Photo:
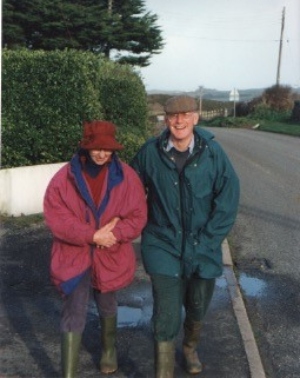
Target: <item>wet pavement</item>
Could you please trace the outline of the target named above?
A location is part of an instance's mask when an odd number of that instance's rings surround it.
[[[60,377],[60,345],[59,324],[61,305],[61,299],[50,282],[48,270],[51,244],[51,235],[41,222],[25,228],[1,227],[0,262],[1,303],[0,314],[0,378],[8,377],[23,378]],[[203,326],[202,337],[198,350],[204,367],[203,372],[197,376],[205,378],[264,378],[252,333],[233,271],[228,246],[224,247],[224,275],[218,279],[214,296]],[[109,377],[125,377],[154,378],[154,346],[151,327],[152,303],[151,284],[141,265],[138,240],[135,244],[138,266],[134,282],[128,287],[118,293],[118,352],[119,370]],[[101,350],[99,321],[95,305],[92,301],[89,307],[86,326],[83,336],[78,374],[79,378],[102,377],[98,367]],[[176,343],[176,360],[175,377],[189,377],[182,368],[182,355],[181,350],[182,330]],[[258,280],[252,284],[246,283],[246,287],[259,291],[264,283]],[[245,275],[240,278],[242,283],[252,278]]]

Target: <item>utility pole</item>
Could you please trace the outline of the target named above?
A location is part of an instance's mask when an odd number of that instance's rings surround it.
[[[108,14],[111,15],[112,11],[113,0],[108,0]]]
[[[113,0],[108,0],[107,13],[108,11],[108,19],[110,23],[112,22],[111,19],[112,14]],[[107,43],[105,48],[104,51],[105,56],[109,59],[110,59],[110,48],[109,43]]]
[[[200,93],[199,98],[199,114],[201,117],[202,113],[202,104],[203,90],[203,86],[200,86],[199,89]]]
[[[2,84],[1,86],[2,80],[1,81],[2,75],[2,48],[0,45],[0,53],[1,51],[0,58],[0,170],[2,166],[2,118],[1,114],[2,114],[1,108],[2,94]],[[2,6],[0,6],[0,30],[2,30]]]
[[[235,119],[236,113],[236,102],[240,101],[239,100],[239,93],[237,89],[235,87],[230,93],[229,97],[229,101],[233,101],[234,103],[234,115],[233,115]]]
[[[276,85],[279,85],[280,83],[280,75],[281,57],[282,53],[283,35],[284,31],[285,17],[285,8],[284,6],[282,13],[281,30],[280,39],[279,52],[278,63],[277,72]]]

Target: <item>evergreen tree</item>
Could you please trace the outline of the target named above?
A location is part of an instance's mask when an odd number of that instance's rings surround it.
[[[157,16],[146,10],[143,0],[23,0],[3,0],[3,19],[2,46],[10,49],[21,48],[51,50],[69,48],[81,50],[87,50],[104,55],[117,61],[142,66],[149,65],[151,56],[160,52],[163,46],[163,41],[160,28],[157,24]]]

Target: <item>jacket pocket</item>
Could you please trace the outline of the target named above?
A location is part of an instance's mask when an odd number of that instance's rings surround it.
[[[158,225],[149,223],[146,227],[144,231],[144,233],[147,233],[153,235],[156,239],[163,240],[169,242],[175,239],[176,237],[173,227],[165,225],[165,226]]]

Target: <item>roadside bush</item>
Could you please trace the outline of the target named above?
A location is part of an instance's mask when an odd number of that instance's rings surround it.
[[[4,116],[2,116],[1,124],[2,126],[2,140],[5,144],[5,147],[1,149],[1,158],[2,166],[6,167],[10,167],[23,166],[31,165],[31,161],[29,158],[31,155],[31,146],[26,141],[31,139],[30,130],[27,126],[27,124],[20,121],[19,123],[15,125]],[[19,134],[18,138],[15,137]]]
[[[114,122],[122,134],[128,130],[138,135],[142,135],[147,127],[147,103],[146,92],[140,77],[129,67],[110,62],[92,53],[69,50],[48,52],[42,51],[14,50],[4,50],[2,57],[2,106],[3,112],[2,133],[2,167],[9,167],[60,162],[69,160],[81,138],[83,120],[100,119],[106,119]]]
[[[131,132],[122,133],[124,132],[117,134],[117,138],[118,140],[125,148],[119,152],[118,151],[118,156],[123,160],[128,163],[130,163],[130,162],[135,155],[139,149],[144,143],[146,141],[147,137],[143,136],[137,136],[135,133]]]
[[[12,160],[8,157],[14,152],[13,165],[31,165],[64,161],[70,158],[74,145],[79,141],[81,134],[81,127],[83,119],[103,118],[97,87],[97,78],[96,74],[99,63],[94,55],[85,53],[79,54],[73,51],[57,52],[49,52],[39,51],[31,52],[27,50],[4,50],[2,59],[3,63],[2,76],[2,104],[3,114],[7,121],[8,131],[4,124],[3,139],[3,166],[12,166]],[[19,164],[15,157],[20,156]]]
[[[238,102],[236,105],[236,116],[239,117],[243,117],[248,115],[250,111],[249,104],[246,102]]]
[[[205,126],[215,127],[240,128],[245,128],[253,126],[255,122],[246,117],[216,117],[212,119],[204,122],[200,122]]]
[[[299,102],[298,100],[294,102],[294,106],[292,112],[291,119],[292,121],[299,122],[300,124],[300,100]]]
[[[115,63],[104,59],[101,63],[99,70],[99,98],[105,118],[115,123],[120,128],[120,132],[135,131],[136,134],[141,135],[145,135],[146,128],[147,124],[148,114],[147,94],[142,80],[138,74],[133,74],[132,69],[128,66],[122,65],[118,65]]]
[[[269,107],[268,105],[261,103],[255,107],[253,111],[249,116],[249,118],[259,119],[263,119],[271,121],[285,121],[289,119],[291,115],[291,111],[289,110],[276,110]]]
[[[275,85],[266,89],[262,96],[262,102],[269,108],[278,112],[282,112],[291,111],[293,107],[294,95],[290,86]]]
[[[271,121],[284,121],[288,120],[291,116],[294,100],[298,96],[292,92],[292,88],[288,86],[275,85],[271,87],[266,89],[260,97],[257,97],[248,102],[247,105],[248,116],[252,119],[263,119]],[[237,115],[239,115],[239,111],[237,111]]]

